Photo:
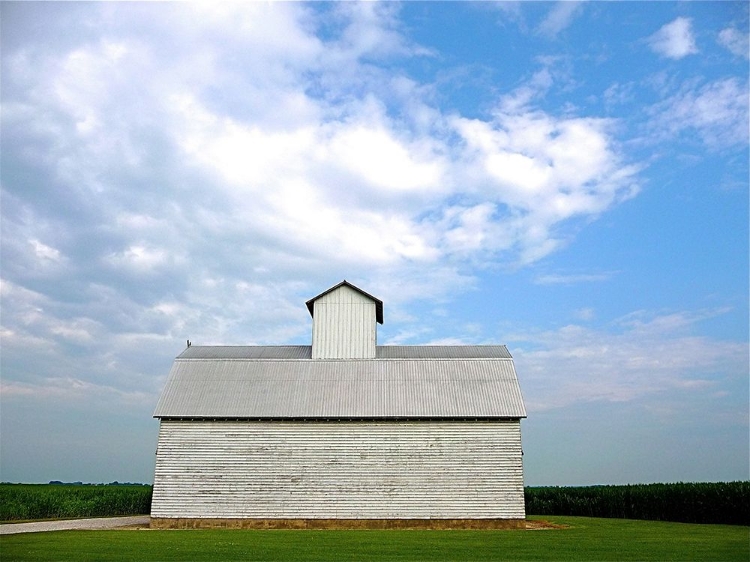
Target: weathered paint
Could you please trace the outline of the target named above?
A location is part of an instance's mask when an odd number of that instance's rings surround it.
[[[312,340],[312,359],[351,359],[376,358],[376,301],[346,285],[342,286],[316,299],[314,305]]]
[[[471,422],[283,422],[161,420],[151,516],[160,519],[339,519],[343,520],[378,519],[524,519],[524,504],[520,424],[518,420]]]

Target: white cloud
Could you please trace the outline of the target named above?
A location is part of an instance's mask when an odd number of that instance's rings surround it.
[[[75,401],[88,401],[93,400],[100,402],[121,404],[140,405],[146,402],[153,402],[154,398],[153,394],[141,391],[125,391],[114,386],[94,384],[88,381],[69,377],[50,377],[38,383],[31,383],[12,381],[0,381],[0,392],[6,399],[19,397],[62,400],[66,402]]]
[[[496,223],[494,216],[497,209],[494,204],[485,202],[469,207],[454,206],[447,208],[444,212],[443,231],[444,248],[447,252],[466,255],[480,251],[484,248],[501,249],[508,247],[511,237],[510,233],[503,233]]]
[[[688,85],[683,87],[682,91],[668,98],[648,111],[654,116],[653,128],[661,135],[673,136],[687,130],[696,130],[704,143],[712,148],[718,148],[748,143],[748,85],[734,78],[727,78],[705,84],[698,88]]]
[[[573,20],[582,10],[583,5],[582,2],[566,0],[557,2],[537,28],[537,32],[545,36],[554,37],[571,24]]]
[[[534,279],[534,283],[542,285],[571,284],[607,281],[613,276],[613,272],[604,272],[606,273],[586,274],[547,274],[538,276]]]
[[[385,190],[407,191],[414,190],[439,189],[443,179],[443,171],[440,161],[426,159],[421,162],[411,155],[418,154],[418,147],[411,147],[400,142],[388,131],[381,128],[369,128],[362,126],[346,127],[332,138],[329,145],[330,157],[329,165],[339,164],[360,177],[366,182]]]
[[[108,261],[117,266],[127,268],[140,272],[147,272],[161,266],[165,265],[168,261],[168,257],[167,253],[164,249],[147,247],[139,244],[135,244],[130,246],[122,252],[110,256]]]
[[[499,110],[504,113],[515,113],[528,107],[534,101],[538,98],[543,96],[553,83],[552,73],[546,64],[544,68],[534,73],[532,77],[524,84],[518,87],[513,91],[504,95],[501,97]]]
[[[433,128],[388,118],[382,105],[370,95],[355,103],[358,117],[337,122],[322,118],[332,110],[323,100],[307,100],[318,109],[310,114],[319,116],[293,129],[276,131],[218,116],[194,99],[182,96],[172,105],[176,122],[183,123],[184,132],[178,136],[180,144],[193,161],[224,178],[226,193],[236,206],[232,214],[240,214],[252,193],[252,214],[246,220],[316,254],[336,260],[349,255],[384,266],[415,259],[433,261],[444,255],[475,253],[485,256],[515,247],[522,248],[523,261],[535,261],[556,248],[559,242],[550,238],[550,227],[571,217],[599,213],[613,203],[636,192],[628,181],[635,171],[619,165],[610,140],[607,120],[560,119],[527,109],[529,103],[553,82],[546,68],[500,101],[501,112],[497,119],[508,131],[500,131],[494,122],[454,118],[448,123],[460,131],[466,140],[489,153],[476,162],[475,156],[458,151],[433,134]],[[503,207],[547,217],[528,225],[526,221],[499,224],[496,212]],[[477,189],[475,171],[478,163],[502,188]],[[459,195],[475,200],[472,213],[443,205],[444,200]],[[589,184],[598,181],[606,174],[610,179],[601,182],[595,197]],[[539,188],[536,196],[518,196],[525,191],[534,192],[534,183]],[[433,110],[432,123],[441,123],[441,117]],[[389,209],[390,216],[383,219],[380,207]]]
[[[718,43],[726,48],[735,55],[746,59],[750,56],[749,35],[733,27],[729,27],[722,30],[719,34],[717,39]]]
[[[83,344],[93,341],[97,334],[102,333],[103,327],[100,322],[85,318],[74,318],[67,321],[60,321],[56,322],[49,327],[51,334],[59,336],[63,339],[76,344]]]
[[[631,83],[622,84],[618,83],[614,83],[605,90],[603,96],[604,101],[607,106],[614,106],[624,104],[631,101],[635,98],[635,85]]]
[[[40,240],[32,239],[30,243],[36,256],[40,262],[61,262],[62,256],[58,250],[39,241]]]
[[[585,321],[589,321],[593,320],[596,316],[596,312],[593,308],[585,307],[574,311],[574,316],[580,320]]]
[[[509,210],[510,218],[504,216],[503,227],[487,238],[494,241],[494,249],[519,247],[522,262],[528,263],[537,260],[555,250],[563,242],[553,234],[553,230],[571,218],[597,215],[613,205],[637,194],[638,188],[635,178],[638,169],[623,162],[610,134],[615,122],[598,118],[557,117],[532,108],[525,102],[518,104],[517,92],[512,92],[506,97],[516,101],[508,105],[503,98],[493,121],[456,117],[450,122],[465,143],[463,173],[469,173],[472,182],[483,186],[485,195],[502,207]],[[536,91],[534,86],[523,85],[518,90]],[[524,93],[524,100],[533,99]]]
[[[349,53],[357,58],[377,58],[396,55],[415,54],[425,55],[431,53],[427,49],[411,44],[400,31],[397,16],[398,8],[396,4],[372,2],[346,2],[336,5],[336,15],[344,21],[345,25],[338,43],[342,51]]]
[[[691,54],[696,54],[698,51],[692,31],[692,22],[691,18],[679,17],[673,21],[663,26],[647,40],[653,51],[665,57],[675,59],[680,59]]]
[[[621,402],[680,389],[690,389],[697,392],[720,392],[747,374],[748,346],[744,343],[715,340],[709,337],[692,335],[696,325],[704,319],[721,315],[723,310],[694,313],[680,312],[661,316],[639,312],[624,317],[608,328],[600,329],[569,325],[554,331],[517,334],[508,338],[521,377],[528,409],[532,412],[597,400]]]
[[[227,42],[243,44],[253,49],[252,60],[277,60],[280,66],[298,65],[301,69],[314,62],[321,53],[323,45],[313,32],[314,26],[311,14],[304,6],[284,5],[277,6],[270,3],[232,3],[195,2],[187,6],[176,6],[171,10],[170,18],[165,18],[164,28],[167,33],[192,38],[204,46],[210,45],[212,37],[219,35]],[[272,76],[273,80],[282,78],[277,66]],[[266,77],[257,76],[260,80]]]

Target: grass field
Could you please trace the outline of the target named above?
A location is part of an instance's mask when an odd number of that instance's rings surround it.
[[[232,560],[259,561],[498,561],[502,560],[651,561],[746,561],[750,559],[750,528],[741,526],[709,525],[575,517],[544,517],[550,522],[569,526],[563,529],[527,531],[269,531],[214,530],[160,531],[143,530],[71,531],[9,535],[0,538],[0,552],[3,560],[32,561],[175,561],[180,560],[203,561]]]

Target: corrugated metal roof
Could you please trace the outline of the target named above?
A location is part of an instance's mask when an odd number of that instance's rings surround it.
[[[376,358],[381,359],[497,359],[512,359],[505,345],[491,345],[473,346],[376,346]],[[177,359],[275,359],[286,360],[311,358],[311,346],[190,346]]]
[[[383,359],[389,358],[398,359],[436,359],[441,358],[450,359],[489,358],[504,359],[512,358],[505,345],[485,345],[481,346],[461,345],[452,346],[378,346],[376,350],[376,357]]]
[[[283,360],[300,359],[311,359],[311,346],[191,346],[181,353],[177,359],[279,359]]]
[[[184,355],[195,347],[195,354],[201,349],[194,345],[176,360],[155,412],[154,417],[217,418],[518,418],[526,416],[513,361],[507,358],[469,359],[306,360],[213,358],[189,358]],[[231,348],[202,348],[205,353]]]

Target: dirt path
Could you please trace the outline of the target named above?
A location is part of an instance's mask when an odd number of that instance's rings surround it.
[[[130,526],[143,525],[148,525],[150,519],[148,515],[137,516],[64,520],[24,523],[6,524],[0,525],[0,535],[35,532],[81,529],[107,529]]]
[[[526,520],[525,525],[525,530],[543,530],[562,529],[569,528],[568,526],[564,525],[555,524],[545,520]]]
[[[100,518],[49,521],[25,523],[5,524],[0,525],[0,535],[63,530],[86,530],[109,529],[127,527],[148,527],[150,520],[150,516],[130,516],[126,517]],[[525,530],[539,530],[562,529],[567,526],[554,524],[544,520],[527,520],[525,524]]]

